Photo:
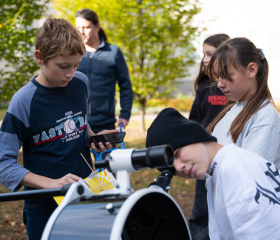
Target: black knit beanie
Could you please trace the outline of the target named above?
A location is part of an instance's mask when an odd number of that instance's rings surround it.
[[[167,144],[171,145],[174,150],[187,145],[195,143],[204,142],[209,142],[213,141],[217,142],[216,138],[208,133],[201,124],[197,123],[186,118],[182,115],[176,110],[172,108],[166,108],[160,112],[151,125],[147,131],[146,146],[147,147],[162,145]]]

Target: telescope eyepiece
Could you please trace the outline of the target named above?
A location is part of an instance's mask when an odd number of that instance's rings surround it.
[[[173,150],[171,146],[167,145],[161,145],[163,146],[150,147],[148,148],[147,153],[147,158],[149,159],[150,163],[150,167],[154,168],[171,167],[173,166],[174,158]]]
[[[148,149],[135,150],[132,154],[131,159],[133,167],[137,170],[145,168],[161,168],[172,167],[173,165],[174,159],[174,155],[172,147],[169,145],[160,145],[162,146],[157,146],[146,148]]]

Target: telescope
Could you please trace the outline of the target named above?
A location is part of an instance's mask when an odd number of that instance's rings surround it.
[[[111,172],[126,171],[133,172],[141,169],[148,168],[155,168],[159,169],[169,168],[173,166],[174,158],[172,147],[168,145],[163,145],[161,146],[157,146],[139,150],[135,149],[118,149],[113,151],[106,156],[105,160],[95,161],[95,168],[107,168]]]
[[[65,196],[63,200],[50,217],[45,227],[41,240],[72,239],[117,240],[168,240],[172,239],[185,240],[191,240],[190,232],[186,221],[184,215],[175,200],[167,193],[173,174],[171,170],[174,160],[174,156],[172,147],[168,145],[164,145],[143,149],[120,149],[114,150],[102,160],[94,162],[96,169],[105,168],[116,174],[116,180],[117,184],[112,194],[94,195],[83,181],[67,185],[62,189],[49,189],[25,191],[21,199],[19,193],[17,193],[16,200],[22,199],[46,197],[58,196],[60,194]],[[134,192],[130,185],[130,172],[134,172],[146,168],[157,168],[162,172],[155,181],[150,184],[148,188],[141,189]],[[1,199],[2,194],[0,194],[0,201],[14,200],[11,196],[15,193],[10,193],[3,196],[5,200]],[[45,192],[49,190],[49,196]]]
[[[102,169],[106,168],[109,172],[116,173],[116,179],[117,183],[113,193],[117,194],[118,193],[123,195],[127,194],[127,195],[134,191],[133,190],[130,185],[130,177],[129,173],[137,171],[141,169],[148,168],[155,168],[161,171],[165,169],[169,169],[173,166],[174,158],[173,148],[169,145],[163,145],[159,146],[150,147],[145,149],[118,149],[113,151],[106,156],[104,160],[100,160],[95,162],[96,169]],[[165,190],[165,191],[169,190],[167,185]],[[173,173],[168,175],[169,176],[173,177]]]

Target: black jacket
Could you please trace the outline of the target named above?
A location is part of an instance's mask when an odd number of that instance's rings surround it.
[[[190,112],[189,119],[197,122],[200,123],[206,128],[214,119],[221,111],[229,101],[219,88],[215,86],[211,88],[211,84],[212,86],[214,82],[206,76],[205,77],[199,86],[198,89],[197,93]]]
[[[120,90],[120,100],[121,108],[120,117],[129,120],[133,101],[133,92],[128,70],[124,57],[120,49],[116,46],[108,43],[102,42],[98,49],[92,55],[88,52],[83,56],[82,60],[77,69],[77,71],[83,72],[88,77],[90,84],[91,112],[88,122],[92,129],[104,125],[111,124],[116,122],[115,113],[115,99],[116,83],[118,83]]]

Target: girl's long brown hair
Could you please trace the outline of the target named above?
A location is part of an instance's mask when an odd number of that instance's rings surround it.
[[[257,90],[255,94],[249,99],[244,107],[241,111],[236,117],[232,123],[230,128],[228,134],[231,134],[233,142],[236,143],[238,137],[247,122],[260,108],[266,99],[267,99],[274,105],[270,91],[268,85],[268,75],[269,69],[267,60],[265,57],[261,60],[260,56],[259,51],[251,41],[245,38],[233,38],[235,39],[230,39],[225,42],[219,47],[218,47],[213,55],[209,64],[208,71],[209,69],[208,76],[211,78],[217,80],[219,76],[229,80],[228,73],[228,63],[232,64],[235,69],[243,71],[250,63],[256,63],[258,70],[256,77],[257,83]],[[215,126],[224,116],[237,102],[231,102],[228,106],[224,108],[218,116],[211,122],[207,128],[207,129],[211,134],[213,131]],[[214,62],[218,67],[218,72],[214,72]]]
[[[204,40],[203,44],[207,44],[216,48],[223,42],[228,39],[229,39],[229,36],[226,34],[215,34],[210,36]],[[203,61],[203,59],[202,58],[200,65],[199,73],[194,83],[194,88],[196,93],[198,89],[198,87],[205,77],[207,76],[205,72]]]

